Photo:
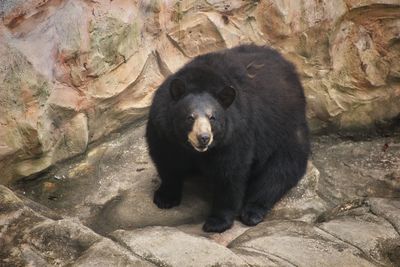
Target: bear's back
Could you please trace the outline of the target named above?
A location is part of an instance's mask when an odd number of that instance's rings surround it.
[[[255,96],[266,101],[269,99],[278,97],[283,98],[289,97],[302,99],[304,96],[303,90],[294,66],[275,50],[270,48],[253,45],[242,45],[231,49],[227,49],[199,56],[184,66],[181,70],[189,68],[208,68],[220,76],[237,89],[239,94],[242,93],[249,95],[249,97]]]
[[[172,100],[168,91],[168,85],[170,80],[183,74],[197,75],[196,69],[206,69],[216,74],[224,80],[226,84],[234,87],[237,95],[233,104],[226,112],[234,131],[238,133],[244,130],[243,134],[248,134],[260,136],[287,135],[283,132],[293,131],[297,124],[305,124],[305,99],[302,87],[293,65],[285,59],[276,51],[270,48],[253,45],[243,45],[231,49],[227,49],[198,56],[184,66],[177,72],[169,77],[163,84],[156,93],[150,113],[150,117],[157,121],[157,125],[166,130],[171,123],[168,108],[169,104]],[[212,89],[200,86],[200,90],[212,90]]]
[[[239,109],[241,113],[253,117],[255,112],[264,120],[270,118],[269,107],[285,115],[297,113],[301,118],[295,119],[304,119],[305,103],[304,91],[294,66],[275,50],[267,47],[262,47],[254,45],[242,45],[231,49],[227,49],[197,57],[186,66],[194,69],[198,66],[205,66],[222,77],[237,90],[237,101],[235,101],[235,107]],[[262,118],[264,113],[267,118]]]

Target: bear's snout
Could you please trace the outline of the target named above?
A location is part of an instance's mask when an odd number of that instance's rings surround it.
[[[193,147],[193,148],[199,152],[204,152],[208,150],[208,146],[213,142],[213,138],[211,126],[209,120],[206,116],[200,116],[195,119],[191,132],[188,135],[188,140]]]
[[[210,134],[206,132],[207,133],[201,133],[197,136],[198,142],[201,146],[205,146],[208,145],[208,144],[210,140]]]

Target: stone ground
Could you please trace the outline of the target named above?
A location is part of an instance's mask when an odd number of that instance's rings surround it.
[[[34,179],[24,181],[9,188],[0,185],[0,266],[238,266],[400,266],[400,136],[392,134],[372,137],[328,136],[315,137],[313,141],[313,153],[306,176],[297,187],[280,202],[260,225],[250,228],[236,222],[233,228],[221,234],[206,234],[200,230],[209,208],[208,188],[202,182],[201,177],[193,177],[186,186],[182,203],[179,207],[168,210],[157,209],[152,202],[152,193],[158,185],[157,174],[148,156],[143,136],[144,130],[143,124],[113,135],[105,142],[93,145],[86,154],[56,167]]]

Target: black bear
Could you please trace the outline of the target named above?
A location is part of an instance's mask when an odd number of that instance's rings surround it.
[[[231,227],[237,214],[245,225],[253,226],[261,222],[265,215],[288,190],[295,186],[305,173],[310,149],[308,128],[305,115],[305,96],[295,68],[276,51],[270,48],[253,45],[244,45],[233,48],[206,54],[195,58],[174,74],[166,79],[156,92],[150,109],[146,132],[146,137],[150,155],[155,165],[162,183],[154,195],[154,202],[160,209],[167,209],[180,204],[184,178],[196,172],[210,180],[214,186],[212,210],[203,227],[205,232],[222,232]]]

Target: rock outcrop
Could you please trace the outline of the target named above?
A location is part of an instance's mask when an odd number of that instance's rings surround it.
[[[174,72],[188,60],[199,54],[245,43],[267,44],[276,48],[295,63],[302,78],[308,99],[308,117],[314,132],[329,129],[363,129],[396,117],[400,112],[400,5],[397,0],[375,0],[355,1],[351,0],[325,1],[312,0],[302,1],[273,0],[261,1],[248,0],[222,1],[201,0],[151,1],[133,1],[37,0],[31,1],[5,0],[0,3],[0,155],[1,184],[40,172],[59,161],[84,152],[89,144],[120,128],[138,121],[145,116],[155,89],[169,73]]]
[[[181,205],[168,210],[158,209],[152,202],[152,196],[158,185],[157,173],[149,158],[144,139],[144,125],[139,125],[114,136],[100,145],[90,148],[87,153],[65,164],[61,164],[38,179],[13,184],[12,191],[0,185],[0,266],[227,266],[389,266],[400,266],[400,146],[398,136],[371,138],[355,141],[325,136],[314,139],[312,161],[304,178],[275,206],[262,223],[254,227],[247,227],[236,220],[232,229],[220,234],[202,232],[201,226],[209,212],[209,192],[203,179],[190,179],[186,182]]]

